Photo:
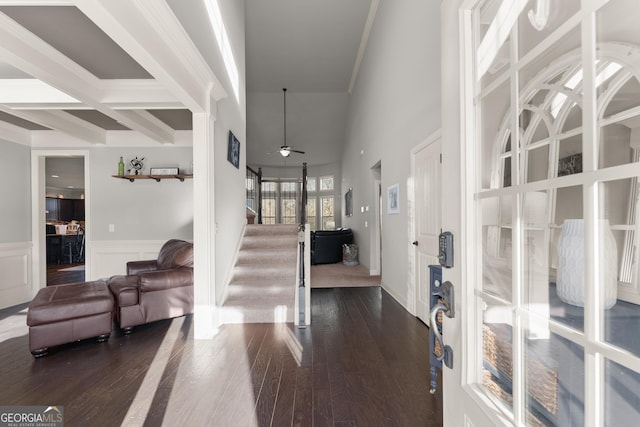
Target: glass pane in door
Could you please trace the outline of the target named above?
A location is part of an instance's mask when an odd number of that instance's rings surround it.
[[[604,318],[604,339],[609,343],[629,351],[640,357],[640,338],[636,338],[634,334],[629,334],[629,330],[637,330],[640,325],[640,295],[638,291],[637,274],[633,274],[637,266],[637,240],[635,231],[637,200],[629,196],[637,194],[637,177],[608,181],[599,184],[599,235],[600,249],[597,288],[600,292],[601,306]]]
[[[512,301],[512,230],[511,223],[512,197],[507,195],[502,197],[493,197],[481,200],[482,222],[482,291],[507,301]]]
[[[640,392],[640,375],[639,373],[624,367],[608,359],[605,364],[605,402],[604,417],[606,426],[613,426],[636,425],[640,419]]]
[[[511,126],[508,113],[510,109],[510,90],[507,82],[481,97],[481,154],[482,159],[481,166],[482,188],[494,188],[507,187],[511,185],[511,156],[513,143],[511,137]]]
[[[511,410],[513,403],[513,363],[512,326],[512,313],[508,305],[491,304],[484,301],[479,302],[485,307],[483,312],[482,337],[482,384],[490,393]]]
[[[506,7],[497,1],[485,1],[480,7],[478,11],[478,39],[482,41],[477,53],[478,61],[477,67],[480,74],[479,78],[480,86],[483,89],[489,86],[504,75],[508,68],[507,66],[510,62],[511,34],[513,26],[516,22],[517,16],[510,16],[504,20]],[[508,12],[506,15],[512,15]]]
[[[533,338],[525,338],[525,394],[527,414],[527,424],[539,426],[584,426],[584,352],[582,347],[556,334],[550,333],[547,338],[541,338],[538,330],[535,334],[528,333],[527,337],[536,336]]]
[[[549,216],[550,196],[548,191],[524,192],[521,204],[521,214],[522,234],[521,243],[522,247],[521,254],[522,280],[524,303],[531,313],[538,317],[532,320],[531,329],[535,329],[537,325],[542,325],[545,329],[542,333],[546,335],[546,322],[549,318],[550,296],[550,266],[549,268],[551,230],[549,226]]]
[[[584,274],[585,268],[584,259],[585,241],[583,211],[583,186],[571,186],[555,189],[555,209],[553,229],[551,235],[551,248],[550,255],[551,275],[555,274],[555,281],[551,282],[549,294],[551,318],[577,330],[584,330]]]
[[[530,1],[525,9],[524,13],[520,14],[518,25],[518,48],[521,59],[560,26],[564,24],[574,15],[579,11],[581,0],[564,0],[562,1],[550,1],[548,6],[543,5],[546,2],[536,2]]]

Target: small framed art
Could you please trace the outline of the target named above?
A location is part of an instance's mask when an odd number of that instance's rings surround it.
[[[239,169],[240,157],[240,142],[231,131],[229,131],[228,144],[228,161],[232,164]]]

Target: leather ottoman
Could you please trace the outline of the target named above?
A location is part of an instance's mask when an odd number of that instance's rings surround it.
[[[47,287],[40,290],[32,301],[28,309],[27,322],[29,329],[29,342],[31,354],[37,358],[46,355],[49,347],[96,337],[100,343],[108,340],[112,331],[114,300],[105,281],[99,281],[68,284]]]

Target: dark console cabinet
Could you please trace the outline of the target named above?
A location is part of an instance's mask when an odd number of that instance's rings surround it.
[[[311,264],[322,264],[337,263],[342,261],[342,245],[353,243],[353,234],[351,229],[341,229],[328,231],[320,230],[311,232]]]

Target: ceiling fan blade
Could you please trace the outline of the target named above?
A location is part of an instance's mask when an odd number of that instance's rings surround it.
[[[305,152],[303,151],[292,149],[289,150],[292,152],[293,152],[301,154],[305,154]]]

